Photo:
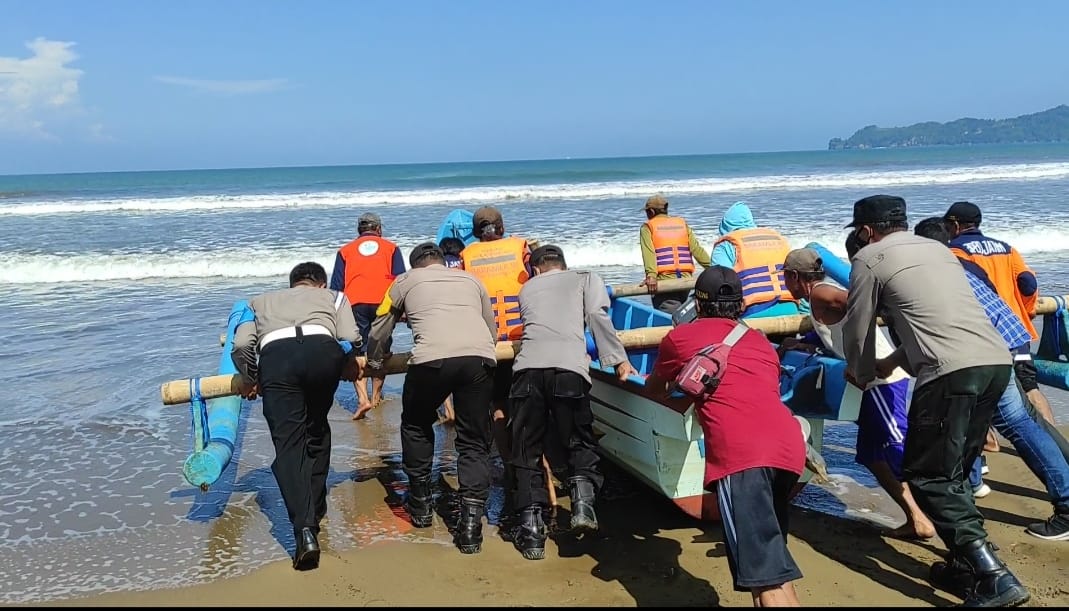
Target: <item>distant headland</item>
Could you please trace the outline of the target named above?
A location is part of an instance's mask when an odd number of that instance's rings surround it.
[[[908,147],[942,145],[1001,144],[1069,142],[1069,106],[1064,104],[1047,110],[1007,119],[986,119],[964,118],[945,123],[926,122],[904,127],[883,128],[872,125],[860,129],[847,139],[833,138],[829,141],[828,150]]]

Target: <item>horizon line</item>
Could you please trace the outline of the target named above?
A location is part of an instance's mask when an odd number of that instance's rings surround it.
[[[787,149],[764,151],[651,154],[639,154],[606,156],[574,157],[528,158],[428,161],[412,162],[398,161],[353,163],[212,167],[182,168],[162,168],[131,170],[85,170],[62,172],[0,173],[0,178],[6,178],[52,176],[68,176],[92,174],[128,174],[178,172],[270,170],[325,168],[424,166],[459,164],[520,163],[568,161],[596,161],[624,159],[677,158],[780,154],[789,153],[830,153],[837,154],[854,151],[904,150],[942,148],[998,146],[1028,146],[1057,144],[1059,143],[996,143],[945,145],[929,145],[905,147],[881,147],[866,149]]]
[[[522,158],[500,159],[423,161],[419,162],[394,161],[380,162],[250,166],[179,168],[163,168],[132,170],[85,170],[66,172],[39,172],[14,174],[0,173],[0,177],[81,175],[86,174],[122,174],[169,172],[236,171],[243,170],[329,168],[364,167],[419,166],[459,164],[512,163],[522,163],[556,161],[594,161],[601,160],[716,156],[739,155],[761,155],[787,153],[826,152],[842,152],[825,149],[785,149],[786,150],[738,152],[652,154],[641,154],[585,157]]]

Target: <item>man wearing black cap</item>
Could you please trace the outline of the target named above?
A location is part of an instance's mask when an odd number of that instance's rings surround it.
[[[550,502],[541,458],[547,447],[561,448],[566,452],[571,502],[571,527],[574,532],[591,532],[598,528],[594,506],[596,493],[603,480],[598,468],[597,442],[593,434],[589,394],[591,388],[585,327],[589,328],[595,342],[601,364],[615,369],[617,377],[622,380],[635,373],[608,314],[610,304],[605,284],[595,272],[568,270],[562,249],[553,245],[544,245],[532,251],[531,262],[535,275],[523,286],[519,296],[520,309],[524,322],[522,342],[513,364],[514,375],[510,393],[511,409],[509,427],[513,452],[511,462],[516,474],[515,506],[523,512],[513,536],[513,543],[527,559],[543,559],[546,533],[543,515]]]
[[[719,386],[704,399],[693,404],[704,435],[706,489],[717,494],[727,547],[729,565],[737,591],[751,591],[755,606],[799,606],[792,582],[803,577],[787,548],[788,508],[791,492],[805,468],[806,448],[798,423],[782,402],[779,389],[780,360],[764,334],[745,329],[731,348]],[[723,344],[729,335],[736,334],[743,308],[742,284],[734,269],[714,265],[699,275],[694,290],[699,319],[673,328],[661,342],[653,372],[644,383],[652,391],[667,395],[668,385],[699,352],[714,344]]]
[[[933,584],[963,596],[966,606],[1012,606],[1028,601],[1029,592],[997,557],[985,529],[965,475],[980,454],[996,406],[1012,374],[1011,358],[1003,341],[980,306],[958,260],[942,244],[907,232],[906,202],[898,196],[876,195],[856,201],[850,225],[860,248],[852,258],[847,314],[843,329],[848,380],[863,389],[876,379],[876,320],[879,307],[895,329],[902,344],[883,361],[903,368],[917,379],[909,413],[902,470],[917,503],[928,516],[949,551],[947,561],[934,564],[930,574]]]
[[[377,318],[372,326],[367,355],[369,369],[381,369],[389,347],[389,339],[398,320],[405,315],[411,328],[414,341],[402,394],[401,436],[404,470],[409,479],[409,492],[404,505],[415,527],[429,527],[433,519],[431,475],[435,443],[434,424],[437,419],[437,409],[449,394],[453,395],[456,424],[457,473],[462,504],[461,517],[454,534],[454,542],[463,554],[481,551],[483,517],[490,484],[490,465],[491,423],[488,408],[491,398],[493,369],[496,362],[495,322],[488,295],[480,282],[470,274],[446,267],[443,252],[432,241],[415,246],[410,256],[411,271],[399,276],[389,290],[390,308],[388,313]]]
[[[1038,339],[1038,333],[1032,321],[1039,295],[1036,276],[1026,264],[1019,252],[1007,243],[982,235],[980,228],[982,217],[980,208],[971,202],[961,201],[953,204],[943,217],[944,225],[951,235],[950,247],[955,255],[980,267],[994,285],[997,293],[1011,308],[1025,326],[1032,341]],[[1014,371],[1030,401],[1043,418],[1054,425],[1053,415],[1048,400],[1039,388],[1035,364],[1029,358],[1014,362]]]
[[[395,277],[405,272],[403,255],[394,243],[382,237],[383,230],[381,217],[372,211],[360,215],[358,222],[358,237],[338,250],[330,282],[330,289],[338,291],[344,291],[350,303],[363,341],[366,347],[371,324],[375,317],[376,309],[383,300],[390,284]],[[367,380],[362,377],[353,383],[357,394],[357,407],[353,415],[354,420],[361,419],[372,409],[382,402],[383,377],[372,377],[370,396],[367,390]]]

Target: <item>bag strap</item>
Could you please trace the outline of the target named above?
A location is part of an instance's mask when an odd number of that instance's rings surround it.
[[[722,343],[730,347],[735,345],[749,329],[749,327],[738,321],[733,329],[726,337]]]

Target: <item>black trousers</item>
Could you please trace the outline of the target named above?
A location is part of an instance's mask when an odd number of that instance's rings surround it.
[[[457,463],[459,491],[462,498],[485,501],[488,497],[490,484],[491,404],[493,388],[493,366],[481,357],[466,356],[449,358],[422,364],[409,366],[405,379],[402,396],[401,437],[404,470],[411,480],[431,476],[435,443],[433,427],[438,418],[437,409],[452,393],[455,416]]]
[[[326,483],[330,460],[331,434],[327,419],[346,359],[342,349],[333,338],[319,335],[277,340],[265,346],[260,355],[259,383],[264,413],[274,444],[276,455],[272,467],[296,536],[304,526],[318,533],[318,521],[326,512]]]
[[[579,374],[568,370],[548,368],[544,369],[525,369],[515,373],[510,394],[511,408],[509,425],[512,447],[511,463],[516,473],[516,507],[520,509],[536,504],[549,507],[549,497],[542,459],[543,453],[552,458],[566,456],[570,476],[583,476],[589,478],[599,490],[604,480],[597,466],[599,457],[596,451],[597,443],[592,427],[593,419],[589,395],[590,383]]]
[[[952,372],[927,383],[915,390],[908,418],[908,432],[905,440],[903,472],[919,507],[929,516],[943,542],[952,553],[970,543],[987,538],[982,514],[976,507],[971,487],[967,481],[971,466],[981,452],[999,399],[1005,390],[1012,374],[1012,367],[1008,365],[972,367]]]
[[[651,300],[654,309],[664,311],[671,313],[681,305],[689,297],[689,291],[681,291],[677,292],[663,292],[652,295]]]

